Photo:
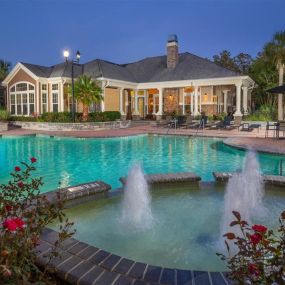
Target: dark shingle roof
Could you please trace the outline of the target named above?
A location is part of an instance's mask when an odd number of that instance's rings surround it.
[[[120,80],[140,83],[143,82],[158,82],[165,81],[188,80],[225,77],[239,76],[240,74],[227,69],[220,66],[211,61],[186,52],[179,55],[179,61],[177,65],[174,69],[168,69],[166,65],[167,60],[166,56],[161,56],[146,58],[137,62],[126,64],[117,64],[98,59],[94,60],[79,66],[75,65],[74,68],[74,72],[75,76],[81,75],[84,70],[84,73],[95,78],[102,77]],[[45,67],[31,64],[23,63],[27,68],[40,77],[71,77],[71,63],[64,62],[50,67]]]

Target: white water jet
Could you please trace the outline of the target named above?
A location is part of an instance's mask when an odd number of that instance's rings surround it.
[[[143,172],[139,164],[135,164],[131,169],[128,175],[126,183],[124,189],[124,194],[122,206],[122,210],[121,221],[123,225],[133,230],[139,231],[143,231],[152,227],[153,223],[153,218],[151,208],[151,197],[149,192],[148,185]]]
[[[256,155],[254,151],[248,151],[246,155],[244,167],[240,173],[234,173],[232,177],[229,180],[227,184],[225,196],[224,209],[221,226],[221,230],[222,244],[224,240],[223,235],[228,232],[232,232],[241,237],[241,233],[238,226],[230,227],[229,225],[235,218],[231,211],[237,211],[241,214],[241,218],[251,224],[253,218],[263,218],[268,212],[263,204],[264,190],[264,183],[260,171],[259,163]]]

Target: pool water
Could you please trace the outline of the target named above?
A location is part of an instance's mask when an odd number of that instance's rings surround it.
[[[141,136],[100,139],[88,139],[49,137],[4,137],[0,139],[0,184],[8,181],[10,171],[22,161],[28,161],[31,156],[38,158],[36,176],[42,176],[44,180],[43,192],[56,189],[59,185],[63,187],[100,179],[116,188],[121,186],[119,178],[127,175],[130,168],[135,162],[140,162],[146,173],[162,173],[188,171],[194,172],[202,177],[206,181],[213,180],[212,171],[234,171],[242,167],[245,152],[226,146],[219,139],[209,138],[196,138],[150,135],[139,135]],[[283,157],[265,154],[259,154],[262,172],[268,174],[278,174],[279,162]]]
[[[124,257],[154,265],[173,268],[216,271],[226,270],[226,265],[216,256],[216,252],[221,252],[225,248],[218,246],[224,242],[220,238],[222,234],[220,226],[224,205],[224,190],[211,187],[201,189],[195,188],[183,190],[169,189],[155,190],[151,191],[152,199],[151,206],[155,223],[153,227],[143,232],[137,232],[125,227],[121,222],[122,204],[122,196],[89,202],[67,210],[68,218],[75,222],[76,231],[75,238],[105,250]],[[252,222],[265,224],[271,228],[277,227],[280,213],[284,210],[285,197],[280,188],[267,190],[264,202],[266,208],[270,210],[264,218]]]

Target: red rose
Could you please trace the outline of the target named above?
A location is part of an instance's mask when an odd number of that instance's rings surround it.
[[[34,163],[38,160],[37,159],[33,157],[30,159],[32,163]]]
[[[250,238],[251,242],[255,245],[259,243],[262,239],[262,236],[259,234],[252,234],[254,235],[250,235]]]
[[[12,210],[12,206],[10,205],[6,205],[5,208],[7,212],[8,210],[8,212]]]
[[[23,188],[24,186],[23,182],[21,181],[20,181],[17,183],[18,187]]]
[[[257,265],[255,264],[250,263],[248,266],[248,271],[252,274],[256,276],[260,275],[259,274],[259,270]]]
[[[22,219],[17,217],[18,218],[14,218],[13,221],[17,224],[18,228],[22,229],[25,225],[25,223]]]
[[[268,228],[262,225],[255,225],[251,227],[253,228],[252,229],[257,232],[264,233],[266,233],[267,229]]]
[[[14,170],[17,172],[21,171],[21,168],[18,166],[16,166]]]
[[[16,231],[18,227],[17,223],[12,219],[6,219],[8,220],[4,221],[2,225],[3,225],[3,227],[10,231]]]

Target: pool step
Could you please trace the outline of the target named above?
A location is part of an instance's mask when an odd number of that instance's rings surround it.
[[[146,174],[145,177],[148,183],[151,184],[168,183],[187,182],[196,182],[201,180],[201,177],[197,176],[195,173],[189,172],[180,172],[176,173],[156,174]],[[121,177],[119,180],[121,181],[123,185],[125,185],[127,180],[127,177]]]
[[[51,203],[57,201],[57,195],[60,195],[61,199],[68,202],[68,206],[72,206],[75,199],[78,204],[78,200],[82,200],[83,198],[87,200],[92,200],[90,196],[98,195],[98,194],[107,192],[111,189],[110,185],[102,181],[94,181],[86,183],[85,183],[73,186],[70,186],[45,193],[43,193]]]
[[[280,186],[285,186],[285,176],[269,175],[262,175],[263,179],[266,184]],[[213,176],[214,176],[216,181],[219,182],[226,182],[228,181],[230,177],[232,177],[234,173],[230,172],[213,172]]]

